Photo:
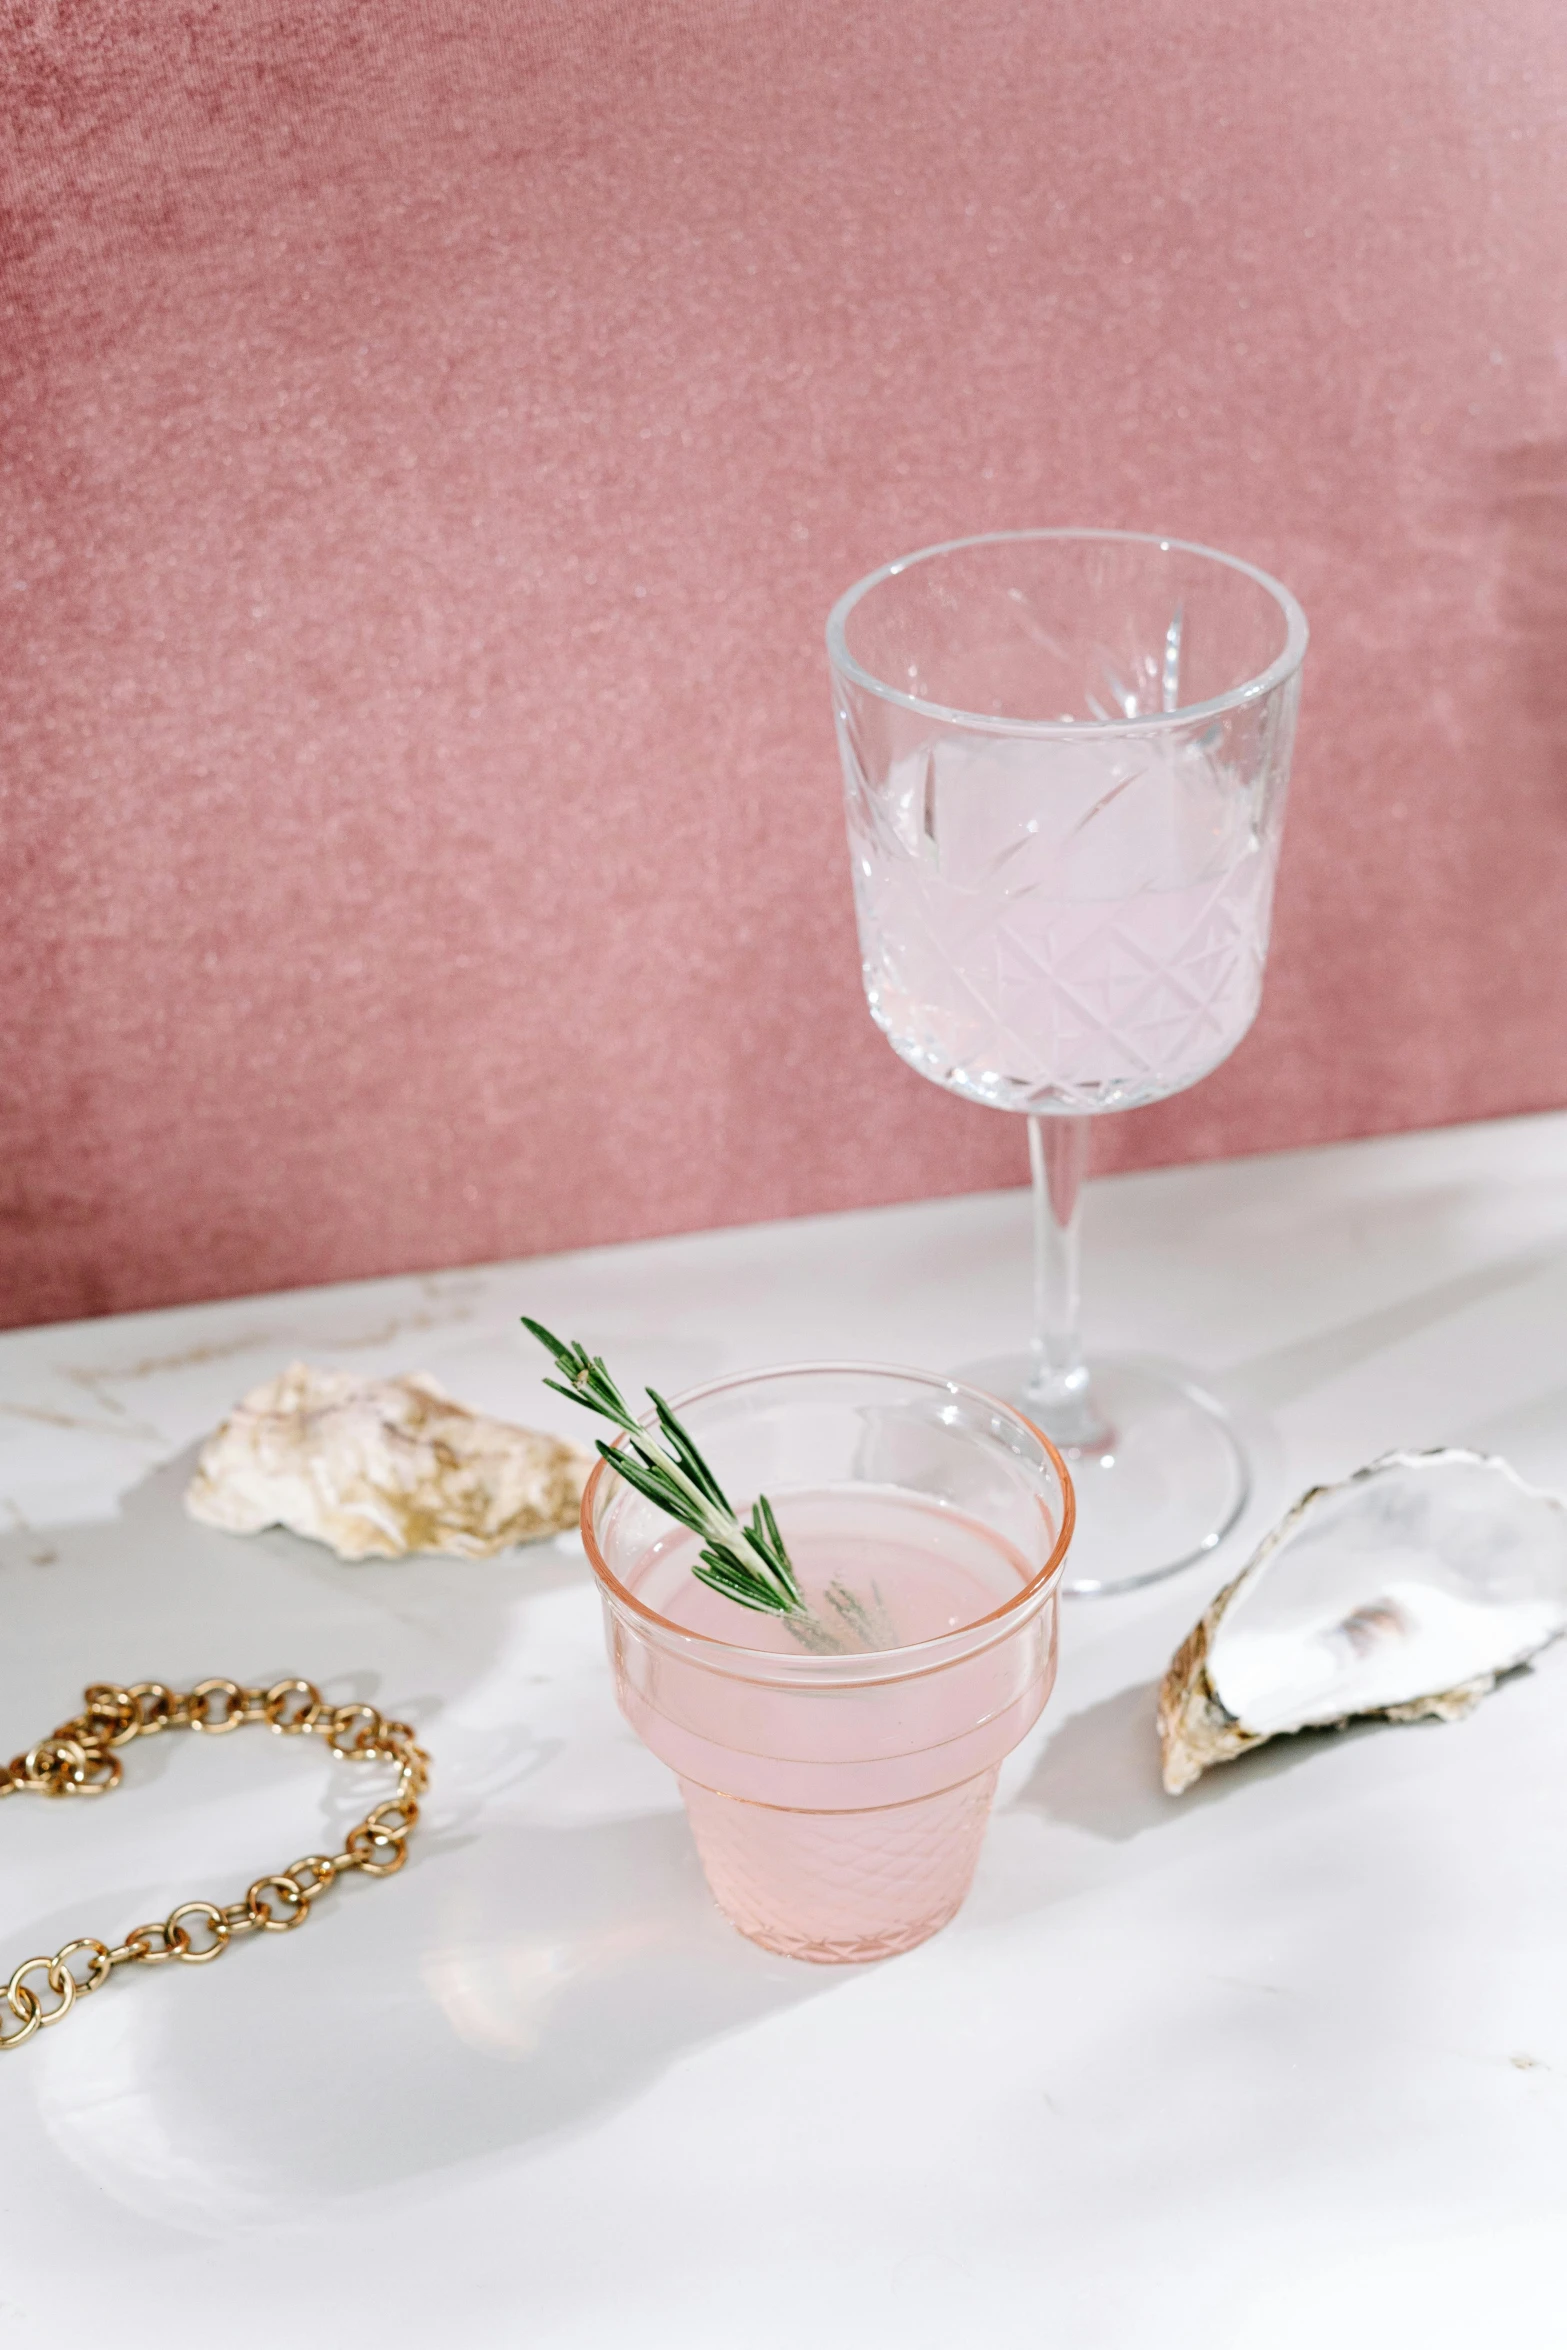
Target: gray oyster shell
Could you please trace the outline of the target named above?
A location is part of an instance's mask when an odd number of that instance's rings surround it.
[[[1504,1461],[1469,1451],[1446,1448],[1386,1454],[1341,1483],[1312,1488],[1264,1539],[1243,1571],[1221,1591],[1172,1661],[1161,1688],[1158,1713],[1165,1788],[1178,1795],[1210,1767],[1277,1735],[1374,1714],[1398,1721],[1460,1718],[1494,1687],[1498,1675],[1522,1663],[1567,1629],[1567,1504],[1524,1483]]]

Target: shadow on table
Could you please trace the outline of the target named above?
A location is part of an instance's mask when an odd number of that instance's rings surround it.
[[[0,1532],[0,1592],[8,1609],[7,1640],[32,1634],[35,1658],[69,1647],[74,1684],[62,1692],[75,1697],[84,1678],[166,1679],[224,1673],[258,1681],[273,1667],[282,1675],[314,1667],[309,1643],[321,1627],[341,1649],[344,1624],[362,1610],[407,1625],[438,1617],[443,1649],[481,1660],[491,1655],[496,1619],[519,1600],[589,1579],[580,1545],[547,1540],[480,1561],[432,1556],[343,1562],[322,1545],[277,1529],[239,1536],[195,1522],[185,1511],[183,1498],[199,1457],[199,1442],[146,1474],[122,1495],[114,1516],[49,1528],[13,1527]]]
[[[17,2060],[58,2158],[145,2223],[214,2237],[529,2147],[628,2104],[684,2055],[832,1988],[840,1975],[771,1957],[737,1936],[714,1910],[680,1810],[547,1824],[506,1813],[517,1789],[562,1747],[534,1708],[526,1638],[516,1646],[517,1604],[587,1578],[583,1558],[551,1545],[489,1561],[417,1560],[349,1566],[283,1533],[240,1539],[192,1523],[181,1507],[194,1449],[136,1486],[113,1521],[0,1537],[0,1592],[6,1619],[5,1708],[19,1734],[37,1736],[74,1705],[87,1678],[316,1675],[331,1694],[395,1706],[427,1728],[437,1761],[433,1805],[398,1877],[335,1887],[299,1935],[238,1942],[215,1967],[123,1974]],[[77,1822],[71,1898],[49,1914],[7,1918],[14,1958],[155,1913],[146,1887],[167,1875],[186,1894],[232,1895],[248,1867],[281,1865],[250,1808],[277,1784],[270,1741],[234,1739],[198,1763],[204,1794],[192,1795],[190,1741],[161,1737],[133,1750],[129,1791]],[[331,1772],[321,1785],[328,1812],[299,1844],[337,1832],[364,1807],[350,1774]],[[507,1637],[514,1642],[480,1719],[463,1702],[493,1674]],[[135,1795],[173,1771],[172,1797],[139,1814]]]
[[[1363,1316],[1234,1365],[1223,1376],[1227,1401],[1232,1396],[1259,1410],[1280,1411],[1392,1347],[1441,1325],[1452,1317],[1511,1289],[1525,1286],[1560,1267],[1565,1255],[1560,1241],[1554,1240],[1442,1281]]]
[[[1208,1772],[1180,1797],[1169,1796],[1162,1786],[1156,1712],[1159,1683],[1153,1681],[1129,1687],[1071,1717],[1052,1737],[1012,1804],[1117,1843],[1170,1824],[1308,1763],[1328,1747],[1397,1730],[1402,1736],[1431,1725],[1399,1725],[1373,1720],[1354,1722],[1341,1729],[1309,1730],[1277,1738]]]
[[[682,1814],[564,1828],[495,1823],[481,1837],[416,1850],[396,1881],[346,1883],[296,1940],[240,1945],[202,1974],[176,1968],[115,1983],[38,2054],[40,2103],[54,2145],[102,2191],[166,2228],[219,2236],[554,2138],[631,2102],[681,2056],[832,1988],[833,1974],[767,1956],[735,1935],[711,1906]],[[52,1919],[19,1929],[28,1948],[49,1946]]]

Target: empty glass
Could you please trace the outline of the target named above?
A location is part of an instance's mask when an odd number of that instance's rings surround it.
[[[875,1021],[912,1068],[965,1098],[1027,1115],[1036,1205],[1035,1323],[1032,1350],[963,1371],[1037,1420],[1073,1463],[1081,1516],[1066,1588],[1100,1592],[1148,1582],[1210,1551],[1238,1518],[1250,1488],[1243,1452],[1227,1415],[1192,1379],[1141,1363],[1085,1364],[1078,1336],[1077,1208],[1091,1117],[1160,1100],[1205,1077],[1247,1033],[1260,997],[1307,625],[1287,590],[1249,565],[1195,545],[1121,532],[1029,531],[952,542],[892,562],[849,590],[827,626],[866,992]]]

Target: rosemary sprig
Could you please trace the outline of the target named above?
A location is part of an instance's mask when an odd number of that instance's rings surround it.
[[[578,1342],[564,1342],[539,1323],[523,1315],[523,1324],[550,1354],[563,1378],[545,1381],[546,1386],[618,1426],[628,1439],[625,1447],[597,1441],[597,1451],[631,1485],[658,1508],[704,1539],[693,1575],[712,1589],[754,1611],[797,1617],[809,1613],[770,1504],[760,1495],[743,1526],[687,1430],[657,1391],[647,1390],[663,1445],[636,1420],[601,1358],[590,1357]]]

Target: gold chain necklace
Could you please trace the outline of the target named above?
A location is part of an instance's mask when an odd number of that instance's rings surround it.
[[[380,1878],[400,1870],[428,1780],[429,1758],[406,1723],[387,1719],[366,1702],[330,1707],[311,1682],[292,1677],[263,1690],[209,1678],[182,1695],[157,1682],[87,1687],[83,1712],[0,1770],[0,1798],[21,1793],[88,1798],[111,1792],[123,1775],[117,1748],[174,1727],[220,1736],[255,1721],[282,1735],[319,1734],[336,1757],[349,1762],[387,1761],[397,1766],[396,1792],[373,1807],[347,1835],[342,1853],[312,1854],[252,1883],[243,1898],[226,1906],[203,1900],[182,1903],[163,1921],[135,1926],[115,1948],[88,1936],[69,1941],[57,1954],[26,1959],[0,1988],[0,2052],[18,2047],[68,2014],[77,1999],[100,1989],[115,1968],[126,1965],[205,1964],[221,1955],[236,1934],[290,1931],[307,1920],[313,1899],[349,1871]],[[26,1979],[41,1972],[54,2005]],[[71,1960],[85,1953],[85,1974],[74,1973]],[[198,1947],[188,1920],[206,1937]]]

